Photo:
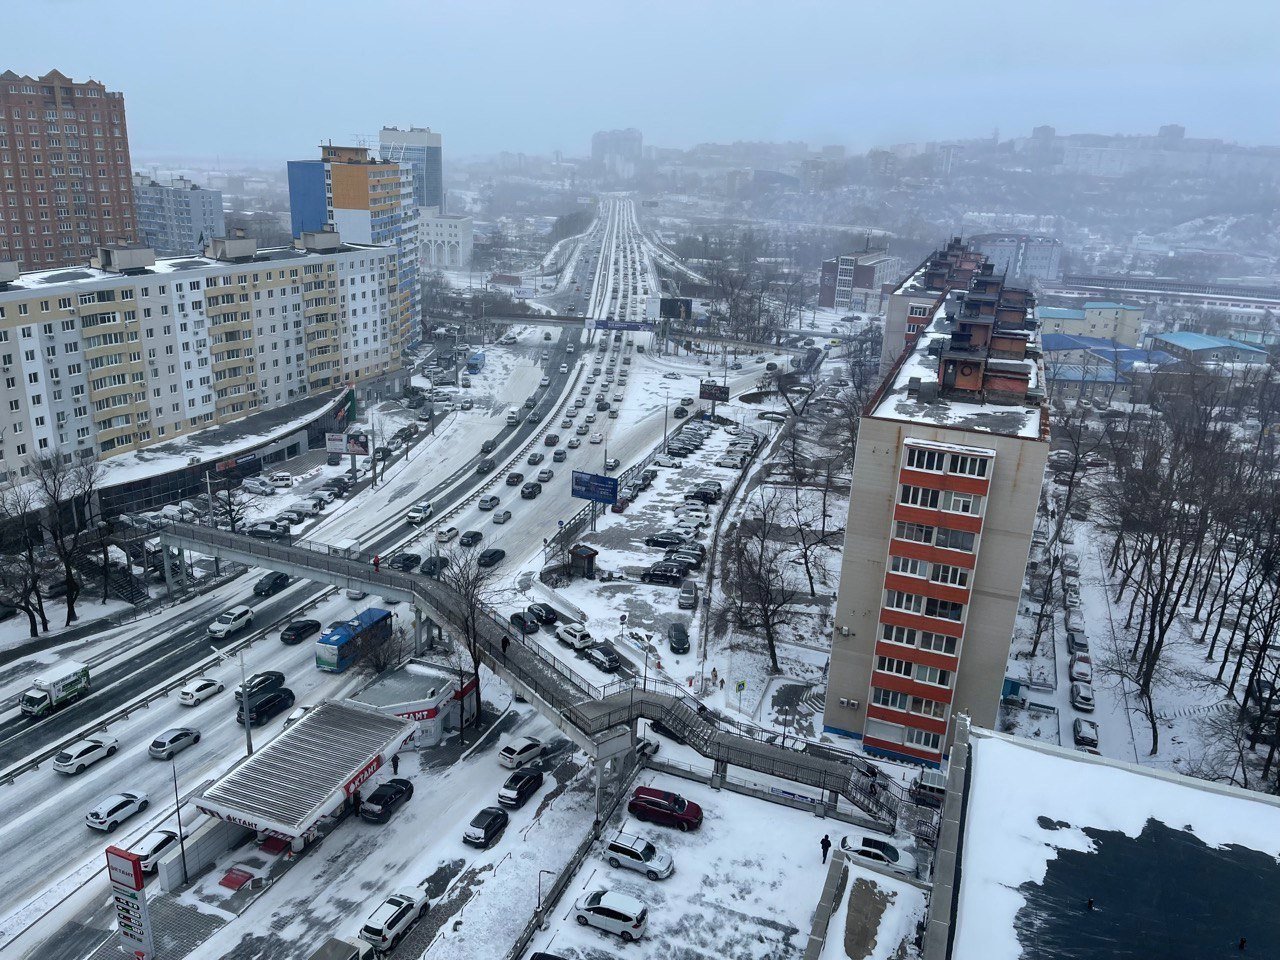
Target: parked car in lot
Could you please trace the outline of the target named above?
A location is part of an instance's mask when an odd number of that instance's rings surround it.
[[[513,627],[522,634],[527,635],[538,633],[539,627],[537,620],[531,615],[524,611],[517,611],[510,615],[509,620]]]
[[[443,570],[447,568],[448,564],[448,558],[438,556],[436,557],[429,557],[424,560],[419,571],[423,575],[435,578],[439,576]]]
[[[163,760],[168,760],[181,751],[200,742],[201,735],[199,730],[188,727],[180,727],[166,730],[154,739],[147,750],[152,758]]]
[[[699,595],[699,589],[697,583],[692,580],[686,580],[682,583],[677,603],[678,609],[695,609],[698,603]]]
[[[675,586],[681,584],[687,572],[686,565],[679,563],[665,560],[654,564],[641,573],[641,582]]]
[[[463,843],[481,848],[488,848],[500,838],[509,821],[507,811],[501,807],[485,807],[473,818],[463,834]]]
[[[505,558],[505,551],[500,549],[491,549],[484,550],[480,553],[477,559],[477,566],[483,568],[488,568],[494,566]]]
[[[280,572],[269,572],[259,579],[252,590],[256,596],[270,596],[287,586],[290,581],[289,575]]]
[[[537,738],[524,736],[509,741],[500,751],[498,757],[499,762],[502,766],[510,768],[518,768],[536,760],[542,756],[547,749],[547,745]]]
[[[360,805],[360,817],[366,821],[376,823],[386,823],[395,811],[412,797],[414,788],[409,780],[401,778],[394,778],[381,783]]]
[[[504,806],[519,809],[544,785],[544,775],[540,770],[523,769],[511,774],[498,793],[498,802]]]
[[[222,682],[208,678],[198,678],[185,685],[179,692],[179,703],[184,706],[194,706],[216,694],[222,692],[225,688]]]
[[[555,632],[556,639],[576,650],[581,650],[591,646],[594,641],[586,627],[580,623],[570,621],[561,625]]]
[[[688,631],[684,623],[676,620],[668,624],[667,633],[669,648],[673,654],[684,654],[689,652],[690,646]]]
[[[1072,681],[1091,683],[1092,679],[1092,665],[1089,656],[1082,654],[1073,654],[1069,661],[1069,676]]]
[[[544,625],[554,625],[560,620],[560,616],[559,612],[549,605],[541,602],[537,602],[529,605],[527,609],[528,614],[539,624]]]
[[[114,755],[118,750],[118,740],[111,736],[101,734],[88,737],[63,749],[54,757],[53,766],[54,770],[64,774],[75,775],[105,758]]]
[[[590,926],[618,936],[625,942],[632,942],[643,938],[647,925],[648,909],[642,902],[626,894],[600,889],[587,894],[577,900],[574,905],[575,920],[579,925]]]
[[[1076,746],[1097,748],[1099,744],[1099,729],[1097,724],[1088,720],[1078,718],[1073,721],[1073,739]]]
[[[652,842],[634,834],[620,832],[606,844],[603,852],[604,858],[614,869],[624,868],[643,873],[650,881],[656,881],[670,876],[674,871],[674,862],[670,854],[658,850]]]
[[[647,787],[640,787],[635,789],[628,805],[628,812],[637,819],[674,827],[682,832],[699,828],[703,820],[703,811],[699,805],[673,792]]]
[[[1073,707],[1083,712],[1093,712],[1095,708],[1094,692],[1090,683],[1080,682],[1073,682],[1070,686],[1070,699]]]
[[[371,944],[381,953],[389,952],[397,947],[407,931],[429,909],[429,898],[420,890],[392,894],[366,920],[359,933],[360,938]]]
[[[603,672],[608,673],[616,672],[621,665],[621,658],[610,646],[599,644],[587,648],[582,651],[583,658]]]
[[[252,726],[257,726],[265,723],[280,713],[292,708],[295,702],[295,696],[292,691],[286,688],[271,691],[251,700],[248,706],[248,723]],[[237,711],[236,721],[241,724],[245,724],[245,710],[243,703]]]
[[[914,857],[888,841],[878,837],[861,834],[845,835],[840,842],[841,849],[850,856],[878,864],[894,872],[909,876],[915,876],[917,867]]]
[[[412,552],[402,552],[396,554],[384,561],[386,566],[390,569],[406,572],[411,572],[417,569],[422,559],[420,554]]]
[[[123,791],[103,798],[87,812],[85,820],[89,827],[107,832],[113,831],[123,821],[146,810],[150,804],[146,794],[136,791]]]

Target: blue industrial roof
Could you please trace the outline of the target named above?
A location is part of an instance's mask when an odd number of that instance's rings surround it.
[[[1188,331],[1174,331],[1152,335],[1153,340],[1170,344],[1184,350],[1195,351],[1218,348],[1232,348],[1265,356],[1267,351],[1253,345],[1230,339]]]
[[[1050,353],[1067,350],[1087,350],[1103,348],[1110,348],[1116,345],[1115,341],[1105,338],[1053,333],[1046,333],[1041,336],[1042,350],[1046,353]]]

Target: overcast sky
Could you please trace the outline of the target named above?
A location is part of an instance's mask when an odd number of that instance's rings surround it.
[[[635,126],[648,144],[682,147],[705,141],[794,139],[859,148],[912,140],[1023,135],[1042,122],[1065,132],[1153,132],[1161,123],[1183,122],[1190,136],[1220,137],[1246,143],[1280,143],[1280,72],[1273,44],[1280,27],[1280,0],[1004,2],[972,4],[854,0],[753,2],[749,0],[523,0],[508,2],[417,0],[224,0],[103,3],[99,0],[9,0],[4,4],[2,68],[36,76],[55,68],[77,79],[92,77],[125,94],[133,153],[143,157],[174,155],[272,160],[313,155],[322,139],[341,141],[387,124],[431,126],[445,136],[446,155],[458,158],[503,150],[584,155],[594,130]]]

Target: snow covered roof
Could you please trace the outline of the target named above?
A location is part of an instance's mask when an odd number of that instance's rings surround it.
[[[370,777],[410,734],[414,724],[353,702],[324,701],[311,709],[306,715],[212,785],[195,803],[201,811],[231,822],[288,838],[298,837],[312,828],[321,818],[334,812],[344,799]]]
[[[1273,908],[1280,891],[1280,798],[974,729],[971,734],[962,823],[963,839],[954,881],[958,884],[952,960],[1102,960],[1159,957],[1163,960],[1193,960],[1236,953],[1239,939],[1247,939],[1247,956],[1280,956],[1280,913]]]

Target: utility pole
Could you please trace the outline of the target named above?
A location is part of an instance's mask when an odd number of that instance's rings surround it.
[[[185,835],[181,817],[180,800],[176,770],[176,758],[171,757],[171,764],[175,803],[175,814],[177,825],[184,879],[184,887],[189,881],[188,870],[185,849]]]

